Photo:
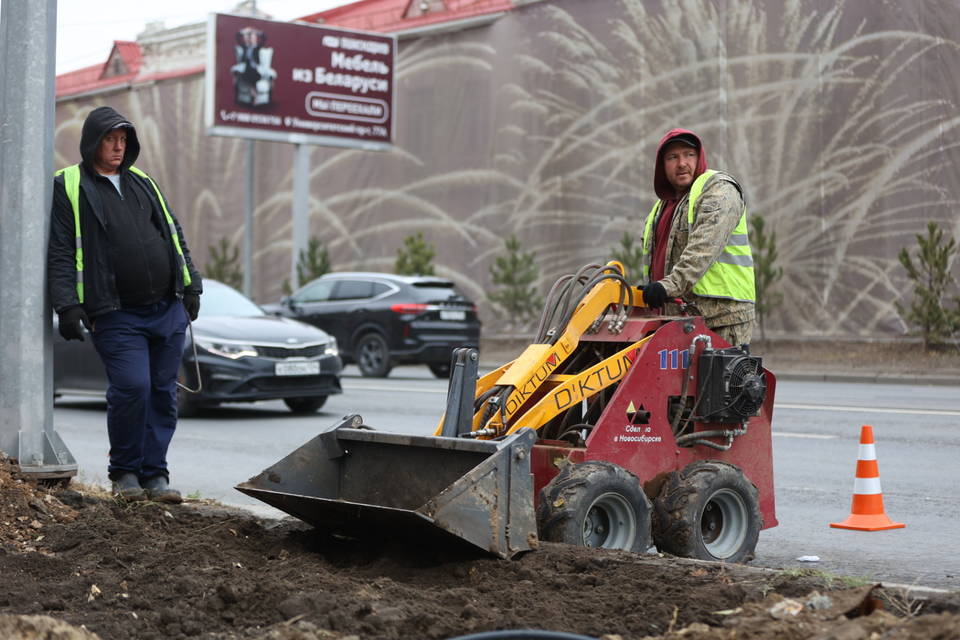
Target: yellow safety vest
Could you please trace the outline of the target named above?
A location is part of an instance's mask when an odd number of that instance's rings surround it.
[[[77,275],[77,281],[76,286],[79,303],[84,303],[83,274],[84,267],[79,202],[80,180],[80,167],[78,163],[54,172],[56,176],[63,174],[65,190],[73,212],[75,227],[75,260]],[[128,169],[135,174],[147,180],[153,188],[160,203],[168,225],[178,261],[178,266],[182,273],[185,287],[190,285],[192,281],[182,250],[175,224],[162,195],[155,182],[144,171],[132,166]]]
[[[755,279],[753,259],[748,237],[747,213],[745,205],[739,220],[721,254],[694,286],[692,290],[698,296],[729,299],[748,302],[755,302]],[[654,224],[663,202],[659,199],[647,217],[643,235],[642,252],[644,257],[643,280],[649,279],[649,265],[654,233]],[[694,225],[696,204],[710,178],[718,172],[709,169],[694,181],[689,194],[687,216],[690,228]]]

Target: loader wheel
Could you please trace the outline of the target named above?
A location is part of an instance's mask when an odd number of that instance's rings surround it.
[[[651,504],[644,493],[636,476],[619,466],[608,462],[592,461],[581,464],[567,466],[541,491],[537,517],[540,537],[545,540],[587,547],[595,547],[643,552],[650,546],[650,530]]]
[[[378,333],[373,332],[366,334],[357,342],[354,357],[363,377],[386,377],[392,369],[388,344],[383,336]]]
[[[654,503],[653,536],[658,550],[678,556],[707,560],[720,560],[728,562],[746,562],[752,559],[762,524],[758,503],[758,489],[746,479],[739,467],[718,461],[702,461],[692,463],[682,470],[669,475]]]

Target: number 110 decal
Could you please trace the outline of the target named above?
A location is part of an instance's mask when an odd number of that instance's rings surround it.
[[[679,350],[677,349],[664,349],[657,352],[659,357],[659,368],[663,370],[683,368],[686,369],[689,365],[690,358],[688,349]]]

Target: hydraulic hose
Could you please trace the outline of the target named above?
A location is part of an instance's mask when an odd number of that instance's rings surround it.
[[[560,316],[564,321],[560,324],[565,327],[568,318],[579,302],[595,283],[596,277],[596,273],[603,269],[602,265],[592,264],[588,264],[581,268],[574,276],[574,283],[581,285],[577,301],[571,305],[571,301],[574,292],[572,287],[564,302],[565,303]]]
[[[557,327],[565,327],[565,323],[557,321],[565,317],[570,307],[570,299],[578,284],[582,287],[588,279],[587,273],[601,269],[601,265],[589,264],[580,268],[575,274],[562,276],[555,284],[551,292],[557,290],[555,303],[546,305],[541,323],[541,328],[538,332],[537,343],[546,343],[551,327],[555,328],[554,337],[563,331]]]
[[[573,287],[577,284],[582,285],[581,294],[581,298],[583,290],[588,290],[590,286],[589,281],[592,279],[588,275],[602,268],[601,265],[593,264],[588,264],[580,268],[575,274],[570,287],[564,300],[564,305],[560,314],[560,318],[566,318],[571,309],[570,302],[573,292]],[[561,325],[566,327],[566,322],[562,322]]]
[[[696,346],[698,342],[706,342],[706,349],[712,348],[712,340],[710,336],[706,334],[698,334],[691,342],[688,359],[687,366],[684,371],[684,375],[680,395],[680,401],[684,404],[688,386],[689,378],[689,374],[696,352]],[[691,419],[699,405],[700,401],[700,395],[698,394],[697,400],[692,408],[688,417],[684,424],[682,431],[678,431],[678,427],[681,416],[683,412],[681,408],[674,417],[671,426],[672,433],[677,437],[688,427]],[[710,372],[708,372],[707,377],[704,382],[709,379]]]
[[[693,444],[699,444],[722,451],[729,450],[732,446],[733,438],[747,434],[747,423],[743,422],[741,428],[732,430],[713,430],[698,432],[681,436],[676,439],[679,446],[683,446],[688,443]],[[718,444],[705,439],[709,437],[724,437],[728,440],[725,445]]]
[[[554,344],[564,332],[579,304],[597,284],[607,279],[614,279],[620,283],[619,298],[619,306],[622,314],[629,315],[634,307],[633,292],[620,270],[609,265],[587,264],[572,275],[565,275],[556,280],[548,293],[536,332],[535,342],[539,344]],[[486,402],[488,409],[484,421],[485,423],[494,409],[499,411],[503,428],[507,429],[506,403],[513,391],[513,387],[505,386],[484,394],[477,400],[476,409],[480,403]]]
[[[613,279],[621,282],[620,299],[620,306],[624,309],[624,303],[629,295],[629,307],[625,307],[628,314],[633,308],[633,299],[632,292],[622,275],[610,273],[607,273],[596,276],[587,282],[576,299],[575,303],[567,307],[562,322],[558,324],[561,327],[566,327],[580,302],[587,296],[594,286],[607,279]],[[552,345],[562,332],[562,331],[558,330],[550,340]]]
[[[566,288],[570,286],[569,282],[574,277],[571,275],[567,275],[558,279],[551,288],[548,294],[537,328],[535,342],[540,343],[546,341],[546,334],[566,292]]]

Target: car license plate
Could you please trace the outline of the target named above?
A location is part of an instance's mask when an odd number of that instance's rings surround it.
[[[313,362],[277,362],[275,365],[275,375],[280,376],[296,376],[315,375],[320,373],[320,363],[315,361]]]
[[[461,321],[465,320],[466,316],[465,311],[461,310],[440,310],[439,314],[441,320],[457,321]]]

